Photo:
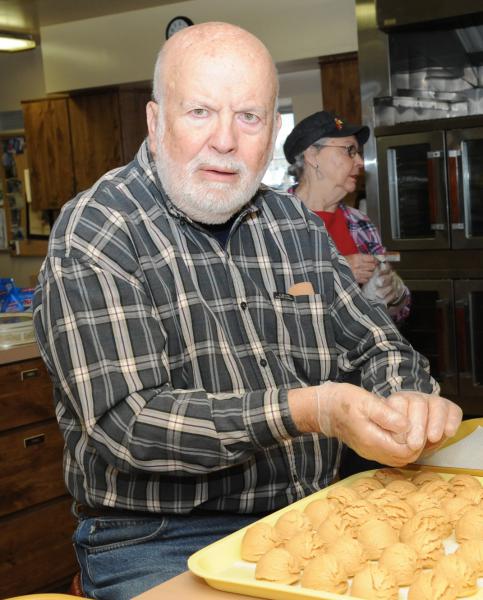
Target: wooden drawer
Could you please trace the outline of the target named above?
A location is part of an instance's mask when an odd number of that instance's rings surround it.
[[[0,520],[1,531],[0,542],[0,598],[2,598],[31,593],[46,587],[51,583],[65,579],[73,575],[78,569],[71,539],[76,525],[74,517],[70,514],[71,498],[64,497],[46,505]]]
[[[66,490],[63,481],[62,459],[63,451],[63,439],[56,420],[46,422],[16,429],[0,435],[0,515],[8,514],[22,509],[66,494]]]
[[[46,369],[40,357],[33,359],[0,366],[0,432],[16,427],[48,419],[55,416],[52,394],[52,385]]]

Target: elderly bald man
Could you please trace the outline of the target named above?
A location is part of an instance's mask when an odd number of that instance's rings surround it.
[[[38,341],[53,381],[58,421],[65,438],[65,478],[80,522],[74,537],[85,593],[100,599],[125,600],[185,569],[187,556],[203,546],[331,483],[336,478],[342,441],[363,456],[401,467],[455,432],[461,419],[461,409],[438,395],[438,386],[428,373],[428,362],[405,342],[384,312],[368,304],[316,216],[293,197],[280,195],[261,184],[280,123],[276,108],[278,86],[275,67],[265,46],[247,31],[224,23],[204,23],[176,33],[159,53],[154,79],[154,100],[147,105],[148,137],[130,165],[111,171],[65,206],[54,227],[35,298],[34,318]],[[361,369],[363,388],[338,382],[338,373]]]

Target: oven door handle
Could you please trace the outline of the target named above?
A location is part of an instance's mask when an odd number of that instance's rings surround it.
[[[460,188],[461,182],[459,164],[461,154],[460,150],[453,149],[448,151],[448,170],[449,192],[451,223],[451,228],[454,230],[464,230],[464,222],[462,218],[460,195]]]
[[[430,227],[432,231],[443,231],[447,229],[445,223],[438,222],[438,186],[438,182],[441,178],[442,162],[441,164],[442,155],[442,151],[432,151],[427,153],[427,166],[428,188],[428,201],[429,205]]]

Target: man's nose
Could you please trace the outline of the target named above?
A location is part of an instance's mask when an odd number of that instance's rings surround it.
[[[233,152],[237,146],[237,138],[236,125],[231,117],[227,115],[225,116],[220,115],[218,119],[214,130],[211,135],[210,142],[211,147],[220,153],[225,154]]]

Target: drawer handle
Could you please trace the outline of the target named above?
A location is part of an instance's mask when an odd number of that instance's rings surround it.
[[[24,439],[23,442],[25,448],[42,444],[45,440],[45,434],[42,433],[37,435],[29,437]]]
[[[38,368],[34,368],[29,370],[21,371],[20,374],[21,381],[25,381],[27,379],[35,378],[39,376],[40,375],[40,371]]]

